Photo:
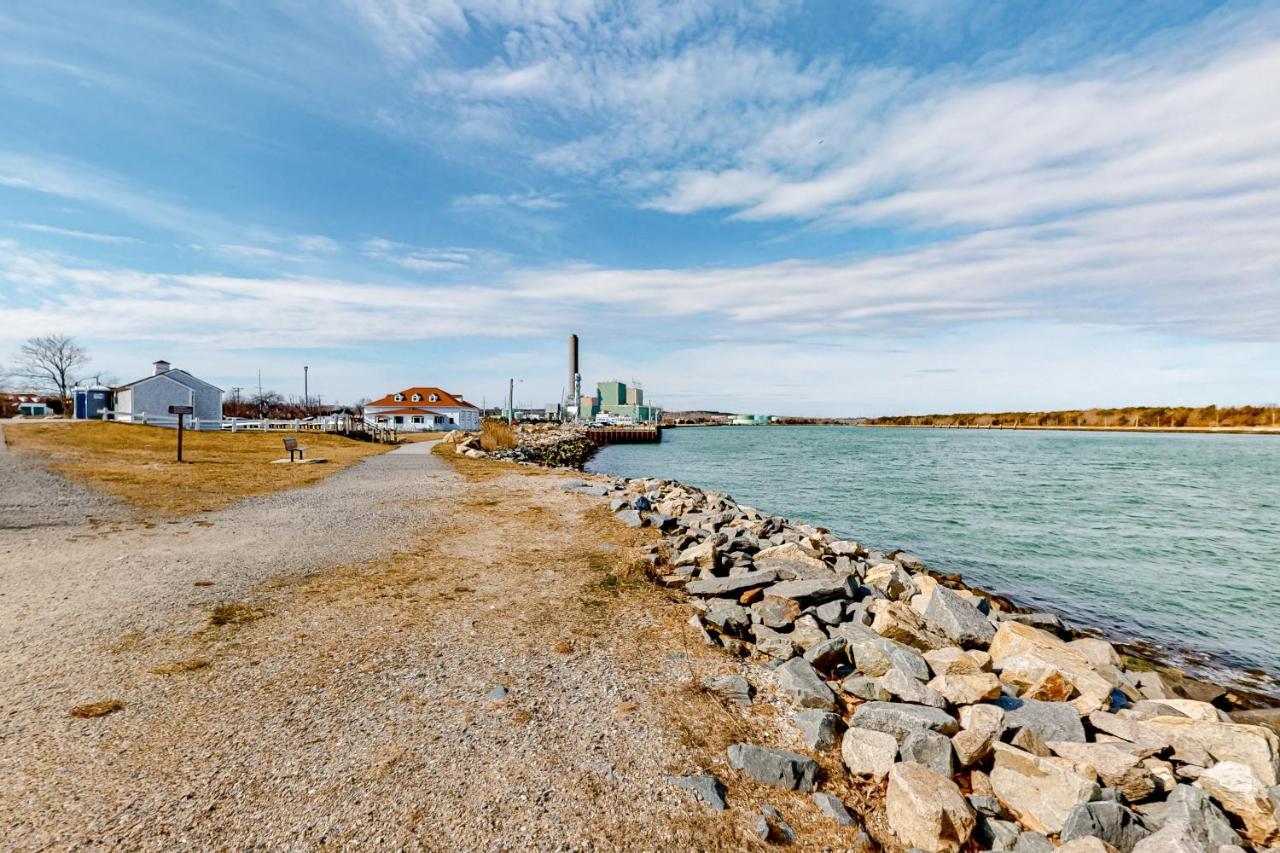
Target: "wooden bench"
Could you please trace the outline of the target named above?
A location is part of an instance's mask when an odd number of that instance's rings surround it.
[[[296,454],[298,460],[304,459],[303,453],[307,448],[299,445],[297,439],[292,437],[287,437],[283,439],[285,449],[289,452],[289,461],[293,462]]]

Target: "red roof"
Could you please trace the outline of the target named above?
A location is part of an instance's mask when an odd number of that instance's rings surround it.
[[[442,413],[422,408],[400,408],[391,410],[372,413],[376,416],[395,415],[431,415],[441,417],[445,417]]]
[[[395,399],[396,394],[389,394],[378,400],[366,404],[367,407],[396,406],[402,406],[419,402],[441,407],[478,408],[460,397],[435,387],[413,387],[400,392],[401,399]],[[415,393],[421,398],[417,401],[412,400]],[[431,395],[436,395],[437,399],[432,400]]]

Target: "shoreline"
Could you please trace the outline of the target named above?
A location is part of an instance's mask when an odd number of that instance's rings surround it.
[[[1248,668],[1197,649],[1163,643],[1155,638],[1136,636],[1122,629],[1108,629],[1095,625],[1081,625],[1054,608],[1020,603],[1019,597],[967,583],[960,572],[929,569],[929,574],[950,586],[1001,602],[1014,612],[1047,614],[1060,621],[1076,638],[1101,638],[1122,650],[1128,657],[1154,668],[1185,674],[1241,696],[1245,703],[1242,707],[1268,707],[1280,701],[1280,675]],[[619,479],[616,475],[586,471],[583,466],[605,448],[595,444],[584,454],[579,431],[573,431],[558,438],[544,429],[535,434],[535,450],[526,454],[521,448],[489,454],[492,458],[545,467],[561,468],[598,477]],[[572,447],[575,465],[545,464],[539,460],[558,455],[547,450],[559,443]],[[675,486],[700,492],[704,491],[701,487],[678,480],[669,480]],[[808,526],[806,522],[777,515],[786,524]],[[827,426],[790,424],[770,426]]]
[[[663,424],[662,429],[719,428],[782,428],[821,427],[875,429],[925,429],[981,431],[1040,431],[1106,433],[1263,435],[1280,436],[1280,427],[1186,427],[1080,426],[999,426],[924,424],[821,423],[823,422],[806,423],[746,424],[716,423]]]

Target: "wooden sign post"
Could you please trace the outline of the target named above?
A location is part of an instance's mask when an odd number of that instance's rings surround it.
[[[169,405],[168,409],[169,413],[177,415],[178,419],[177,430],[177,462],[183,462],[183,443],[184,419],[186,415],[192,415],[194,411],[192,406]]]

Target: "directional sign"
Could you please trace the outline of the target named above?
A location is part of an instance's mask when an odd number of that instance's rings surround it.
[[[170,405],[168,408],[168,413],[176,415],[194,415],[194,410],[193,406],[187,405]]]

